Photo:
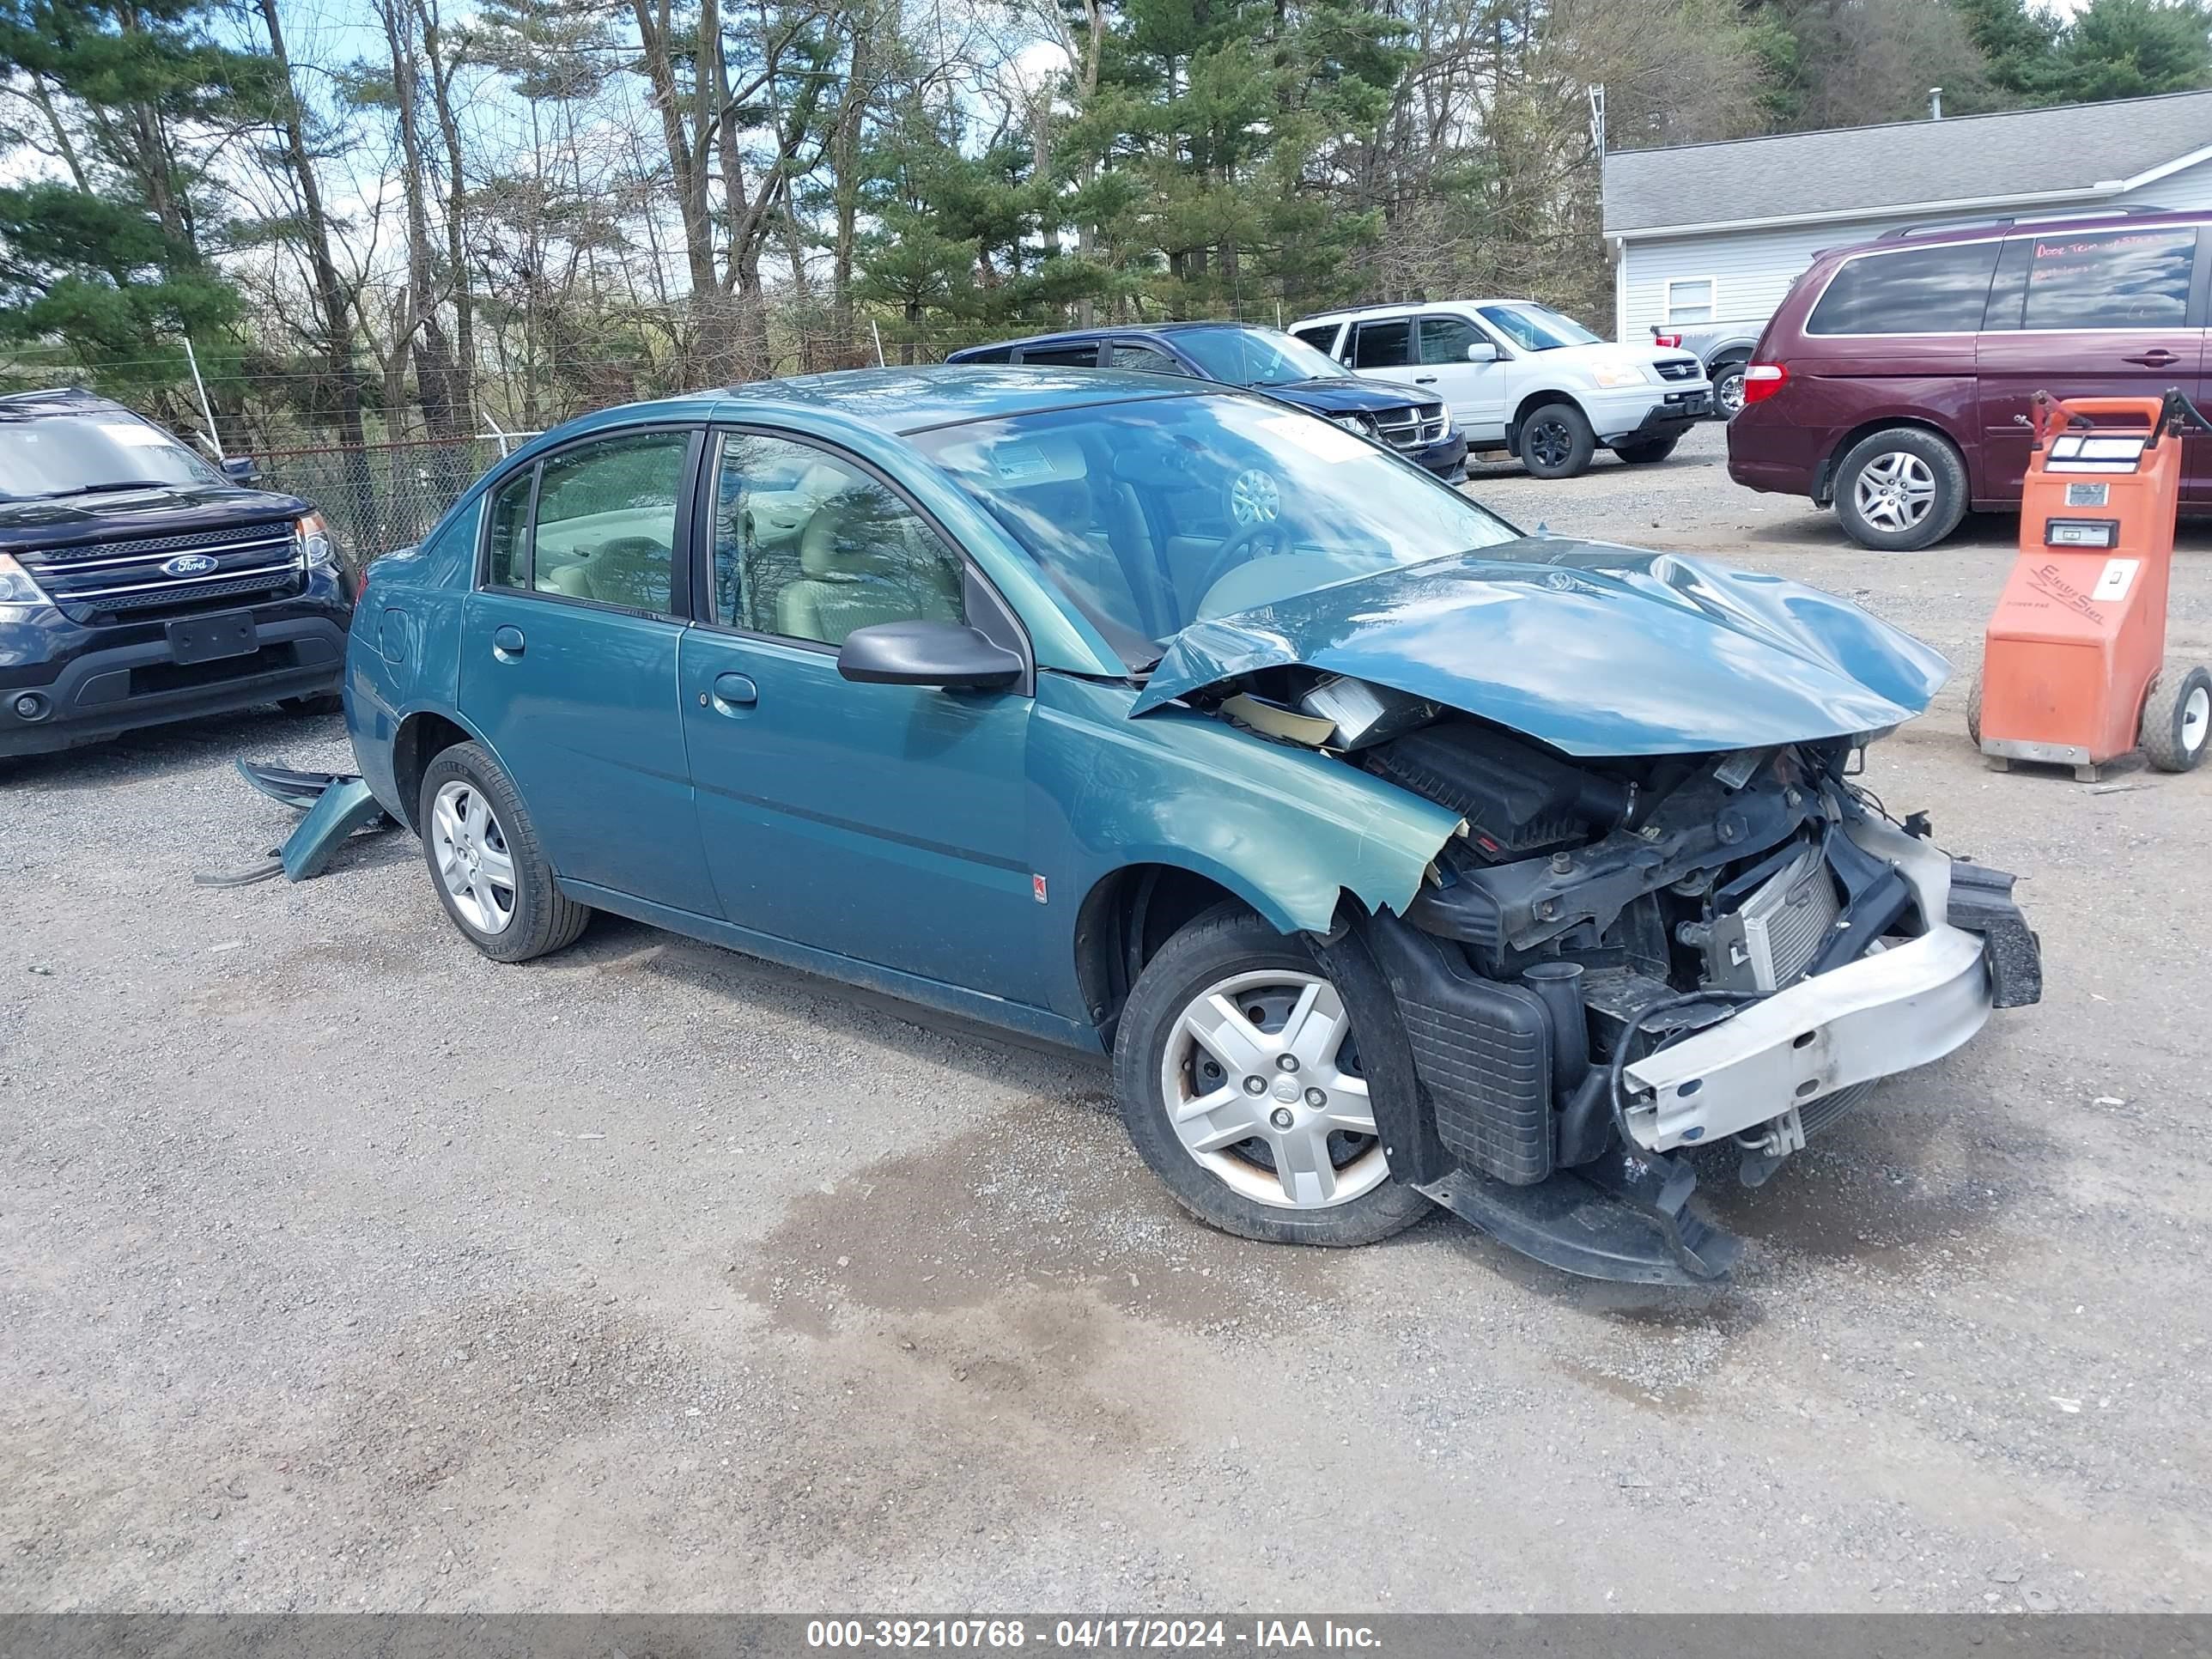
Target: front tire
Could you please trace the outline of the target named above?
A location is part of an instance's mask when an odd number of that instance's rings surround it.
[[[1674,451],[1679,442],[1679,436],[1615,446],[1613,452],[1623,463],[1633,465],[1650,465],[1666,461]]]
[[[2183,672],[2165,670],[2155,677],[2148,690],[2140,726],[2140,744],[2149,763],[2157,769],[2174,774],[2192,770],[2204,759],[2209,733],[2212,733],[2212,672],[2200,665]]]
[[[1206,1224],[1245,1239],[1328,1246],[1367,1244],[1396,1234],[1428,1212],[1428,1200],[1390,1176],[1357,1056],[1357,1026],[1396,1018],[1390,1007],[1349,1006],[1301,938],[1280,934],[1244,907],[1230,903],[1206,913],[1174,935],[1144,969],[1119,1022],[1114,1066],[1124,1124],[1139,1154],[1181,1205]]]
[[[1588,469],[1595,452],[1595,436],[1589,422],[1579,408],[1569,401],[1545,403],[1531,411],[1520,425],[1516,440],[1519,459],[1530,475],[1545,479],[1563,479],[1579,476]]]
[[[1929,547],[1949,535],[1962,520],[1968,504],[1968,482],[1964,463],[1957,450],[1943,437],[1922,428],[1897,427],[1872,434],[1846,452],[1838,468],[1834,500],[1836,512],[1847,533],[1861,545],[1877,551],[1914,551]]]
[[[486,749],[466,741],[441,751],[426,769],[418,796],[417,823],[434,889],[451,921],[479,951],[494,960],[517,963],[565,948],[584,932],[592,911],[560,894],[532,824],[512,781]]]

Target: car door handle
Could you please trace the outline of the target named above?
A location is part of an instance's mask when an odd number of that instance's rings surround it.
[[[526,641],[520,629],[511,625],[501,625],[495,629],[492,641],[495,657],[503,661],[514,659],[525,654]]]
[[[1418,385],[1432,385],[1437,383],[1437,376],[1416,377],[1414,383]]]
[[[757,686],[750,678],[741,673],[725,672],[717,676],[713,684],[713,696],[716,706],[726,711],[732,708],[754,706],[757,701]]]
[[[2180,361],[2179,355],[2161,348],[2155,348],[2142,353],[2126,356],[2124,360],[2132,363],[2152,368],[2166,368]]]

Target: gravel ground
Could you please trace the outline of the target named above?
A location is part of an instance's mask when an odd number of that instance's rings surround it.
[[[0,781],[13,919],[0,963],[0,1607],[480,1610],[932,1607],[1484,1609],[2158,1609],[2212,1607],[2212,1441],[2208,1443],[2206,937],[2203,840],[2212,777],[2118,773],[2115,790],[1983,770],[1964,740],[1958,687],[1873,757],[1871,781],[1897,809],[1930,808],[1943,843],[2021,872],[2051,981],[2041,1007],[2001,1015],[1968,1050],[1881,1094],[1755,1194],[1708,1179],[1714,1210],[1752,1241],[1739,1286],[1702,1299],[1613,1291],[1535,1269],[1442,1215],[1389,1245],[1344,1254],[1242,1244],[1188,1222],[1124,1145],[1098,1068],[924,1024],[824,983],[607,918],[570,954],[523,969],[485,963],[443,921],[411,838],[362,842],[319,882],[212,890],[191,877],[254,862],[289,823],[227,770],[234,754],[343,765],[337,722],[240,716],[12,765]],[[1970,665],[2010,554],[2002,521],[1921,556],[1864,555],[1802,504],[1735,491],[1706,430],[1665,465],[1549,485],[1485,468],[1474,491],[1524,524],[1705,551],[1846,591]],[[2176,653],[2212,657],[2212,538],[2191,532],[2177,582]]]

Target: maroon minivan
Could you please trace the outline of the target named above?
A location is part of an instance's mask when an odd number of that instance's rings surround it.
[[[2202,404],[2212,371],[2207,354],[2208,289],[2212,287],[2212,212],[2117,212],[2024,222],[2005,220],[1893,233],[1879,240],[1820,252],[1769,321],[1746,375],[1746,404],[1729,425],[1729,476],[1745,486],[1832,503],[1846,531],[1862,545],[1890,551],[1923,549],[1949,534],[1966,510],[2016,508],[2029,450],[2029,399],[2039,388],[2059,396],[2159,396],[2175,386]],[[2212,510],[2212,436],[2186,441],[2184,506]]]

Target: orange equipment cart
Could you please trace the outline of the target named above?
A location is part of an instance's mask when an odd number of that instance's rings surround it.
[[[2016,760],[2072,765],[2078,778],[2094,781],[2102,764],[2140,747],[2154,768],[2188,771],[2203,758],[2212,723],[2212,672],[2165,661],[2168,593],[2185,432],[2202,418],[2178,390],[2159,398],[2057,398],[2039,392],[2033,401],[2034,438],[2021,501],[2019,556],[1986,630],[1983,666],[1969,696],[1968,733],[2000,770]]]

